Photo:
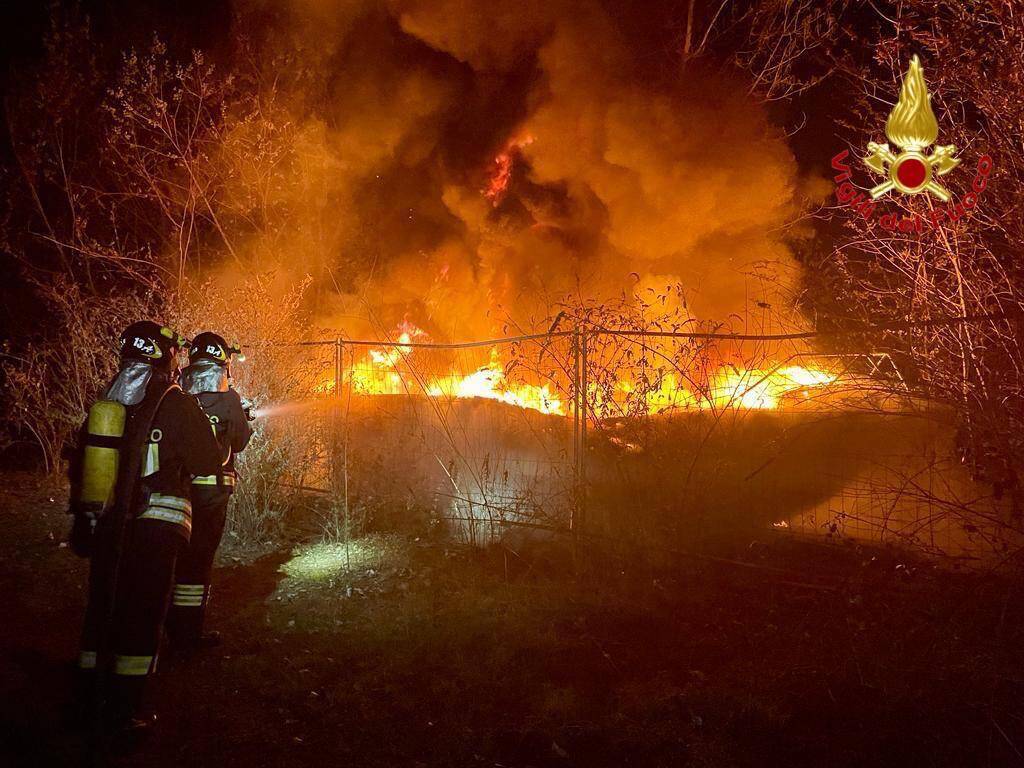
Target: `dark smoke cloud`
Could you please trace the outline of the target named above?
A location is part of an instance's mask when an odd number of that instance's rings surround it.
[[[710,320],[741,312],[754,294],[751,269],[771,272],[785,289],[795,269],[784,235],[800,210],[803,191],[789,147],[738,79],[692,66],[654,78],[644,64],[653,55],[616,29],[616,22],[595,1],[485,0],[294,0],[282,11],[250,4],[243,9],[265,15],[267,51],[288,51],[293,65],[315,71],[320,92],[282,92],[297,122],[294,155],[281,195],[303,195],[309,208],[285,246],[254,244],[252,259],[264,267],[277,263],[292,277],[308,270],[322,289],[322,322],[362,335],[409,320],[437,337],[480,337],[499,332],[507,317],[522,326],[539,323],[566,294],[597,299],[681,282],[687,289],[689,313]],[[500,175],[508,182],[501,192],[484,193]]]

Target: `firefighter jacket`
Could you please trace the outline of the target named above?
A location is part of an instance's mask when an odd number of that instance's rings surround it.
[[[128,422],[121,448],[121,466],[118,473],[116,503],[130,518],[159,520],[171,524],[187,539],[191,530],[190,481],[195,474],[216,473],[222,465],[223,455],[207,420],[196,398],[169,384],[169,376],[156,372],[150,373],[140,385],[126,394],[118,382],[124,378],[123,369],[108,390],[106,399],[114,399],[126,406]],[[69,475],[71,482],[72,514],[76,517],[71,539],[76,552],[85,556],[90,552],[92,526],[76,506],[81,479],[83,453],[86,445],[86,421],[79,433],[77,447],[69,452]]]
[[[251,427],[242,406],[240,397],[234,389],[229,388],[225,391],[201,393],[196,396],[216,436],[222,452],[223,464],[215,473],[199,474],[192,482],[197,485],[217,485],[226,486],[230,489],[235,485],[235,455],[245,449],[252,435]]]
[[[191,531],[190,483],[193,476],[214,474],[221,468],[223,457],[220,447],[210,428],[210,424],[195,398],[175,386],[168,390],[155,414],[149,434],[145,438],[141,472],[143,507],[137,519],[158,520],[173,524],[187,541]]]

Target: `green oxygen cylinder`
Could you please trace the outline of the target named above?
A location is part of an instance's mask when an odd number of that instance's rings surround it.
[[[81,486],[79,503],[83,511],[97,518],[113,503],[119,464],[121,442],[126,424],[126,409],[121,403],[108,400],[99,400],[90,408],[87,421],[82,468]]]

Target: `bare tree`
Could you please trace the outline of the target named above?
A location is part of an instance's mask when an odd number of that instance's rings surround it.
[[[104,72],[95,63],[93,39],[87,21],[55,11],[43,62],[8,99],[5,110],[15,159],[2,232],[3,246],[16,257],[35,293],[54,321],[3,358],[10,427],[40,443],[48,469],[58,469],[62,447],[112,370],[117,334],[123,326],[146,315],[177,324],[204,313],[206,328],[220,322],[254,332],[260,319],[293,322],[298,316],[291,300],[266,290],[250,291],[245,305],[254,317],[247,326],[225,315],[225,303],[210,304],[207,277],[217,266],[242,264],[238,242],[275,237],[288,216],[267,216],[267,199],[294,140],[287,117],[252,80],[216,71],[199,52],[177,63],[158,39],[145,53],[128,52],[114,71]]]
[[[977,5],[945,0],[912,0],[896,3],[845,4],[844,15],[856,24],[834,26],[840,17],[835,4],[772,3],[751,16],[749,55],[739,57],[766,98],[797,98],[829,71],[848,96],[849,110],[834,116],[851,150],[850,163],[859,165],[870,141],[877,140],[899,93],[901,81],[912,54],[922,58],[944,144],[954,144],[963,162],[959,170],[946,178],[955,198],[951,209],[927,195],[886,197],[884,205],[899,218],[939,222],[910,235],[851,219],[842,211],[831,220],[844,229],[831,246],[808,252],[809,300],[823,325],[841,330],[900,317],[926,321],[959,317],[973,318],[968,322],[925,325],[869,336],[850,334],[843,344],[889,352],[919,393],[947,406],[958,426],[960,450],[977,477],[991,481],[997,496],[1009,491],[1017,507],[1022,451],[1024,360],[1019,344],[1022,288],[1019,245],[1024,229],[1024,166],[1020,159],[1019,137],[1024,129],[1024,111],[1019,98],[1019,84],[1024,78],[1024,22],[1013,0]],[[979,181],[978,159],[991,158],[992,170]]]

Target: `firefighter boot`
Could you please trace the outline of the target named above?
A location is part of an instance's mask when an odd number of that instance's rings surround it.
[[[111,751],[120,754],[129,754],[141,746],[149,736],[157,718],[155,714],[142,712],[142,698],[146,680],[144,676],[131,676],[113,675],[111,683],[111,688],[106,710],[104,723],[110,742]]]
[[[221,644],[222,640],[220,632],[215,630],[202,632],[196,640],[195,645],[197,649],[208,649],[217,647]]]
[[[70,705],[66,711],[67,722],[72,728],[89,727],[95,720],[98,708],[97,693],[97,672],[94,668],[84,669],[76,666],[72,672],[72,693]]]

